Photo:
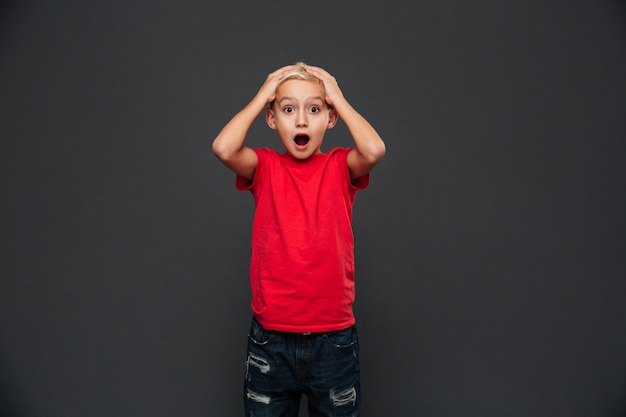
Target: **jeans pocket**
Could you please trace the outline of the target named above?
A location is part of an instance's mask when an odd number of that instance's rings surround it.
[[[358,343],[358,335],[356,325],[354,325],[346,329],[327,333],[323,336],[325,341],[333,347],[341,350],[350,348]]]
[[[256,319],[253,319],[251,325],[250,329],[249,336],[250,341],[257,345],[264,345],[268,343],[271,339],[273,337],[273,333],[264,329]]]

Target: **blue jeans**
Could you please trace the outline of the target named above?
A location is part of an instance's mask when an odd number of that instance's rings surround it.
[[[248,339],[248,354],[244,387],[245,416],[250,417],[297,417],[302,393],[308,397],[309,417],[329,417],[358,416],[360,401],[360,370],[358,356],[358,338],[356,326],[352,326],[344,330],[322,333],[303,334],[278,332],[266,330],[253,318]]]

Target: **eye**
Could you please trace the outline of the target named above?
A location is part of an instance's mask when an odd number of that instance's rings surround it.
[[[316,113],[320,111],[320,108],[317,106],[313,106],[310,108],[310,112],[312,113]]]
[[[291,113],[295,111],[294,107],[290,106],[285,106],[287,107],[283,107],[285,108],[283,109],[285,113]]]

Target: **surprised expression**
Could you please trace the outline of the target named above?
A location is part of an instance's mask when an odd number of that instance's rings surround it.
[[[277,131],[286,153],[298,159],[306,159],[312,155],[321,153],[321,146],[326,130],[334,127],[337,121],[336,111],[330,108],[326,102],[324,86],[316,82],[296,79],[284,81],[277,89],[273,106],[266,111],[266,121],[269,127]]]

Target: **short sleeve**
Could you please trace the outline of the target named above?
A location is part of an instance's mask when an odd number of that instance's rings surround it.
[[[370,180],[370,174],[368,173],[366,174],[361,176],[350,181],[351,187],[358,191],[360,191],[365,189],[369,186]]]
[[[347,158],[352,148],[336,148],[337,153],[341,156],[341,161],[345,166],[345,171],[347,175],[351,188],[356,191],[360,191],[365,189],[369,186],[370,180],[370,174],[368,173],[364,175],[354,179],[350,179],[350,171],[347,162]]]
[[[253,150],[257,155],[258,160],[253,179],[249,181],[249,179],[236,174],[236,186],[237,190],[242,191],[250,191],[253,187],[258,182],[258,178],[266,159],[266,152],[261,149],[253,148]]]
[[[254,178],[253,179],[252,181],[247,178],[241,176],[237,174],[236,177],[236,186],[237,190],[242,191],[247,191],[252,187]]]

